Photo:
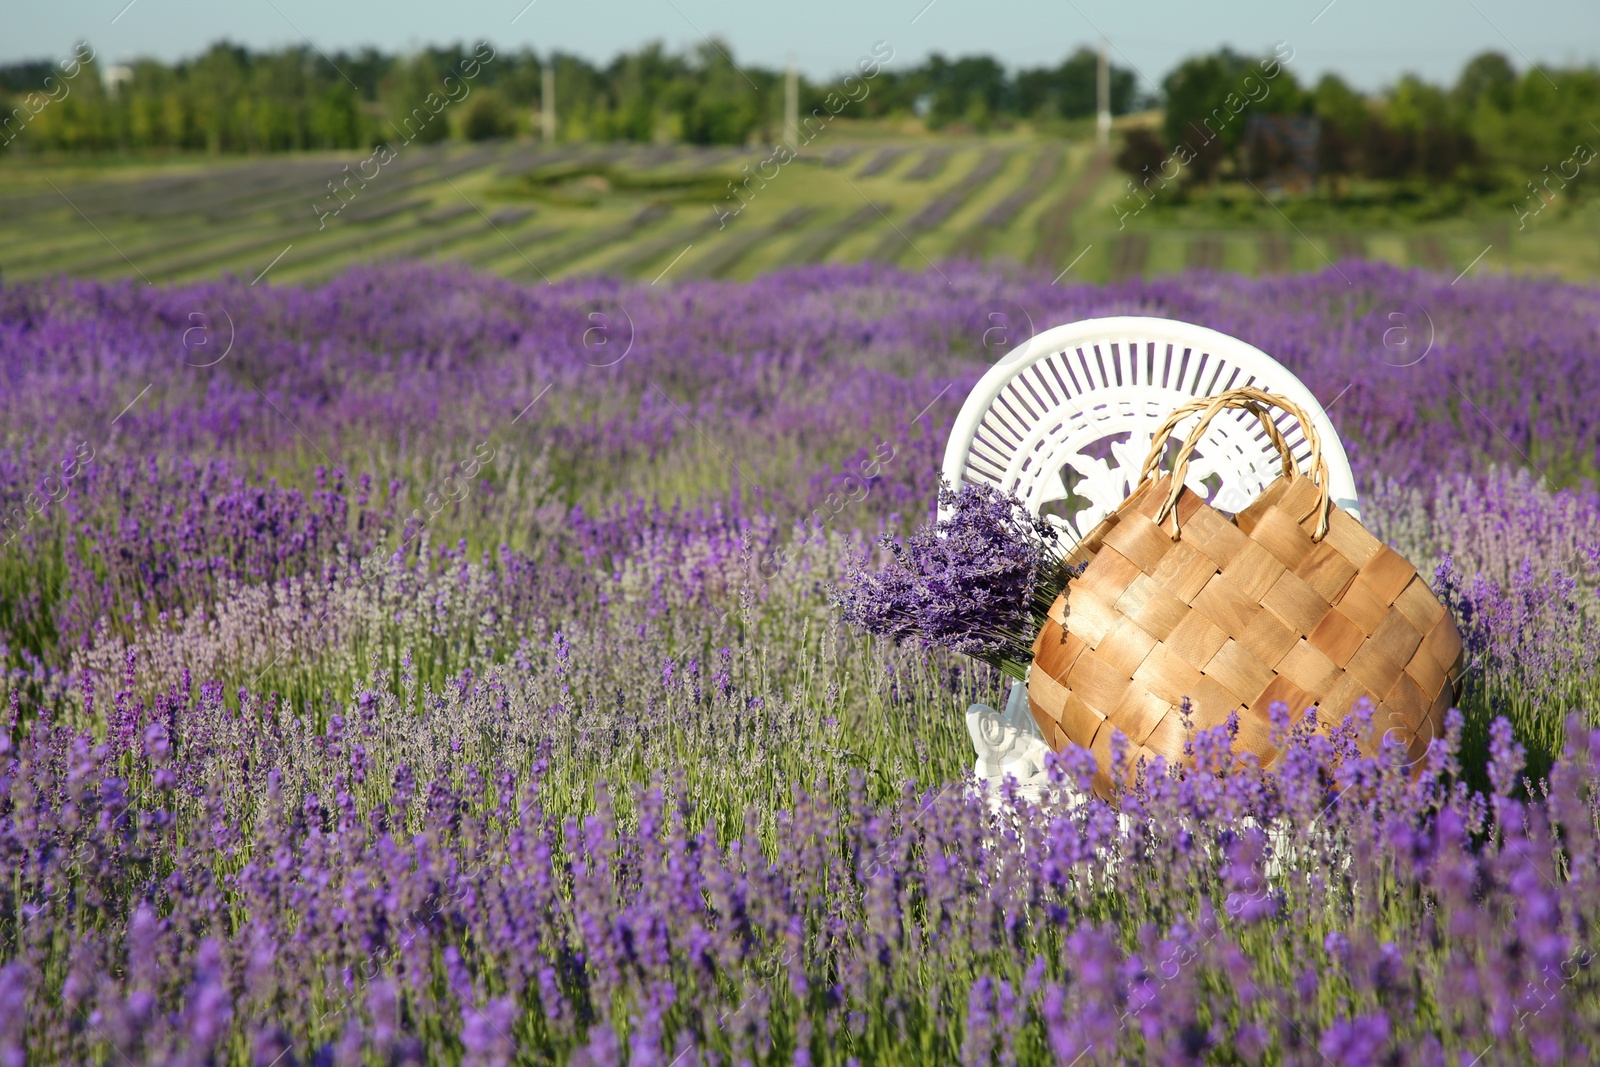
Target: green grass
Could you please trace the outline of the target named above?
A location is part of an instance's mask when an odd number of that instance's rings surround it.
[[[78,159],[8,158],[0,162],[0,268],[11,281],[56,274],[169,282],[203,280],[230,272],[253,279],[287,248],[268,276],[272,282],[315,283],[360,262],[389,258],[459,260],[524,281],[603,272],[638,278],[738,278],[809,262],[887,261],[915,270],[954,255],[1027,263],[1056,272],[1075,262],[1068,281],[1088,282],[1201,268],[1248,273],[1318,270],[1343,259],[1370,258],[1452,274],[1466,269],[1551,274],[1578,281],[1600,276],[1600,203],[1558,203],[1520,228],[1510,206],[1436,189],[1388,190],[1354,183],[1336,204],[1323,196],[1275,198],[1236,182],[1180,196],[1168,192],[1120,226],[1117,211],[1131,204],[1126,177],[1097,157],[1085,129],[1052,138],[1030,133],[933,138],[840,121],[786,165],[763,164],[770,151],[568,143],[410,146],[320,228],[313,204],[332,205],[328,185],[355,161],[335,152],[241,159],[195,157]],[[935,225],[915,221],[931,201],[950,194],[960,202]],[[992,213],[1013,194],[1025,201],[997,226]],[[971,177],[996,155],[1003,163],[983,181]],[[872,174],[880,151],[899,150],[891,164]],[[495,225],[490,218],[509,208],[529,214]],[[825,161],[854,149],[842,166]]]

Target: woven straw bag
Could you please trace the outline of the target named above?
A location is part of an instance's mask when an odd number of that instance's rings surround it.
[[[1331,502],[1320,441],[1309,417],[1285,397],[1244,387],[1188,403],[1174,411],[1155,434],[1137,486],[1127,500],[1080,543],[1073,558],[1088,565],[1057,599],[1036,640],[1027,689],[1032,712],[1047,742],[1058,752],[1071,743],[1093,750],[1097,762],[1096,791],[1109,796],[1115,779],[1127,780],[1140,757],[1182,763],[1187,739],[1179,704],[1188,697],[1194,729],[1211,728],[1239,714],[1235,753],[1251,752],[1269,770],[1278,754],[1270,739],[1269,708],[1281,700],[1297,722],[1308,707],[1319,707],[1319,732],[1332,728],[1363,697],[1374,706],[1374,736],[1362,743],[1370,754],[1385,734],[1404,742],[1418,768],[1453,699],[1462,667],[1462,643],[1454,621],[1413,566]],[[1184,486],[1191,456],[1213,417],[1231,407],[1255,414],[1283,459],[1283,473],[1231,521]],[[1301,475],[1268,409],[1280,408],[1298,420],[1311,449],[1311,477]],[[1160,475],[1160,461],[1177,426],[1198,413],[1199,420],[1175,452],[1170,474]],[[1113,768],[1111,738],[1119,730],[1128,738],[1124,765]]]

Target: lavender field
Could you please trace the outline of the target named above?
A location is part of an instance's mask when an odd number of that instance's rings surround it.
[[[742,283],[514,282],[458,268],[355,268],[316,288],[37,280],[0,289],[0,689],[0,1064],[643,1064],[1578,1063],[1600,1054],[1600,601],[1600,290],[1550,281],[1438,276],[1349,262],[1319,274],[1256,280],[1205,273],[1087,288],[967,264],[916,275],[872,265],[809,267]],[[1226,736],[1195,738],[1197,767],[1180,780],[1155,770],[1117,809],[1001,798],[1007,816],[968,796],[967,704],[1002,699],[1001,676],[952,657],[877,643],[842,626],[831,597],[879,535],[906,533],[932,512],[946,431],[985,364],[985,311],[1003,302],[1044,326],[1107,313],[1175,316],[1245,338],[1290,366],[1326,406],[1356,466],[1366,524],[1421,567],[1456,610],[1471,658],[1468,685],[1444,744],[1414,785],[1398,746],[1371,760],[1355,749],[1365,723],[1282,719],[1282,771],[1225,774]],[[1092,771],[1081,752],[1056,762],[1050,792],[1068,793]]]

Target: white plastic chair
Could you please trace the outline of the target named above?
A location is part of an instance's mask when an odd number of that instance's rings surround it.
[[[1346,453],[1325,411],[1299,379],[1260,349],[1215,330],[1175,320],[1146,317],[1109,317],[1069,323],[1037,334],[986,372],[962,406],[946,448],[942,476],[954,488],[966,481],[985,481],[1017,496],[1031,513],[1044,516],[1075,541],[1125,500],[1149,450],[1153,431],[1175,408],[1190,399],[1248,385],[1283,394],[1310,414],[1321,438],[1334,502],[1359,519],[1357,493]],[[1281,460],[1254,414],[1229,410],[1213,419],[1190,466],[1187,486],[1222,511],[1240,511],[1281,473]],[[975,777],[995,781],[1010,774],[1035,793],[1046,745],[1033,720],[1022,683],[1016,683],[1000,711],[981,704],[971,706],[966,719],[976,754]],[[1275,421],[1304,470],[1310,447],[1294,418],[1277,411]]]
[[[1017,496],[1031,513],[1043,515],[1074,538],[1087,532],[1126,498],[1148,451],[1153,430],[1175,408],[1188,400],[1248,384],[1285,395],[1311,414],[1323,442],[1334,502],[1359,519],[1357,493],[1348,460],[1327,414],[1300,380],[1260,349],[1214,330],[1182,321],[1145,317],[1112,317],[1073,322],[1035,335],[982,376],[958,415],[945,452],[943,476],[953,486],[983,480]],[[1256,418],[1243,410],[1218,415],[1203,438],[1185,484],[1215,506],[1230,513],[1246,507],[1281,471],[1280,460]],[[1291,417],[1278,411],[1276,420],[1298,462],[1305,463],[1310,446]]]

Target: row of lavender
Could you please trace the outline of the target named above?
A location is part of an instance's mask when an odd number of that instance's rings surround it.
[[[574,816],[559,763],[607,755],[495,717],[524,695],[512,674],[493,690],[428,707],[372,698],[319,734],[278,722],[263,701],[231,711],[218,688],[132,713],[135,725],[99,745],[39,722],[8,757],[3,854],[12,874],[0,990],[0,1046],[10,1062],[333,1063],[1033,1063],[1341,1063],[1588,1062],[1600,1038],[1600,990],[1592,938],[1600,849],[1591,799],[1600,783],[1600,733],[1575,728],[1544,801],[1513,800],[1521,752],[1498,730],[1490,796],[1469,794],[1432,772],[1413,784],[1396,749],[1387,761],[1360,759],[1350,733],[1290,735],[1278,776],[1216,773],[1230,762],[1223,730],[1195,741],[1200,770],[1179,783],[1160,774],[1123,800],[1124,824],[1103,804],[1036,813],[1022,800],[1012,828],[953,788],[872,802],[861,779],[793,791],[771,818],[753,806],[731,830],[684,782],[694,768],[631,792],[623,815],[601,787],[591,814]],[[367,804],[389,716],[403,716],[419,765],[399,764]],[[658,700],[680,725],[715,716],[720,697],[695,702],[666,685]],[[1080,756],[1054,764],[1048,796],[1092,771]],[[1435,768],[1451,775],[1458,718]],[[232,817],[248,787],[252,820]],[[1275,819],[1281,837],[1242,821]]]
[[[0,444],[0,653],[13,726],[0,740],[0,932],[0,1049],[28,1044],[38,1060],[350,1061],[834,1061],[1151,1056],[1361,1060],[1385,1049],[1569,1057],[1596,1038],[1587,940],[1597,904],[1571,875],[1593,864],[1594,741],[1580,731],[1547,800],[1512,801],[1514,748],[1489,722],[1506,713],[1540,776],[1599,690],[1591,635],[1600,530],[1593,376],[1600,293],[1533,281],[1460,282],[1347,266],[1311,280],[1182,279],[1135,287],[1067,290],[965,268],[915,277],[860,268],[801,271],[742,286],[519,288],[494,279],[420,269],[356,272],[313,292],[221,285],[169,291],[63,283],[0,291],[0,369],[7,436]],[[1152,787],[1125,833],[1101,809],[1027,825],[1020,851],[962,802],[959,707],[996,696],[998,678],[841,634],[827,603],[844,563],[874,535],[919,521],[933,499],[943,427],[996,348],[995,312],[1011,324],[1130,312],[1188,318],[1243,336],[1285,360],[1328,405],[1355,458],[1371,523],[1438,578],[1463,618],[1477,669],[1459,734],[1466,779],[1499,790],[1488,804],[1447,788],[1402,797],[1395,772],[1307,739],[1297,781]],[[1248,834],[1166,834],[1177,814],[1216,826],[1218,810],[1321,827],[1290,854]]]
[[[493,278],[415,268],[355,271],[317,290],[278,290],[233,283],[170,290],[64,282],[0,291],[0,372],[7,387],[8,444],[35,443],[6,474],[7,491],[40,481],[77,451],[243,460],[336,457],[343,469],[427,476],[430,460],[458,461],[475,442],[520,440],[560,456],[559,484],[569,492],[665,489],[674,458],[708,444],[744,471],[745,507],[799,506],[829,487],[817,477],[932,407],[933,426],[941,429],[982,366],[1031,329],[1100,314],[1156,314],[1200,322],[1244,338],[1291,366],[1332,411],[1360,474],[1413,482],[1497,462],[1536,468],[1560,480],[1593,473],[1600,458],[1600,416],[1587,401],[1600,382],[1592,353],[1600,292],[1568,285],[1500,279],[1453,284],[1368,263],[1321,275],[1259,281],[1206,277],[1071,290],[971,269],[908,276],[869,267],[812,269],[770,276],[745,286],[620,287],[600,280],[526,289]],[[921,490],[922,465],[906,463],[887,482]],[[879,502],[879,511],[925,502],[914,494]],[[523,409],[550,387],[536,415]]]
[[[478,630],[492,659],[535,617],[559,617],[593,594],[591,579],[635,555],[646,536],[670,546],[680,533],[712,529],[749,539],[761,579],[785,565],[780,549],[794,529],[874,532],[915,522],[932,501],[944,426],[980,371],[1032,326],[1102,314],[1151,313],[1198,321],[1248,339],[1287,362],[1329,406],[1367,491],[1388,494],[1370,516],[1428,572],[1447,554],[1465,560],[1448,577],[1495,664],[1536,663],[1526,681],[1586,693],[1590,674],[1557,668],[1588,597],[1593,496],[1549,493],[1558,484],[1590,485],[1600,447],[1595,326],[1600,310],[1595,291],[1534,281],[1444,282],[1369,264],[1319,276],[1252,282],[1208,278],[1071,290],[970,269],[915,275],[831,268],[773,276],[744,287],[623,288],[604,280],[523,289],[496,279],[413,268],[356,272],[318,290],[270,290],[234,283],[170,290],[65,282],[0,291],[7,438],[0,446],[0,571],[9,595],[0,606],[0,664],[36,697],[83,650],[210,619],[238,585],[270,598],[277,582],[312,578],[309,597],[349,571],[399,589],[376,565],[395,556],[410,571],[445,569],[447,556],[490,554],[505,626]],[[1494,683],[1541,767],[1560,740],[1561,710]],[[308,662],[285,654],[249,677],[303,699],[327,687],[271,673]],[[420,668],[433,685],[464,665],[445,626]],[[1525,471],[1536,488],[1492,476],[1494,467]],[[1481,715],[1469,726],[1469,750],[1482,749]],[[1470,530],[1454,516],[1482,514]]]

